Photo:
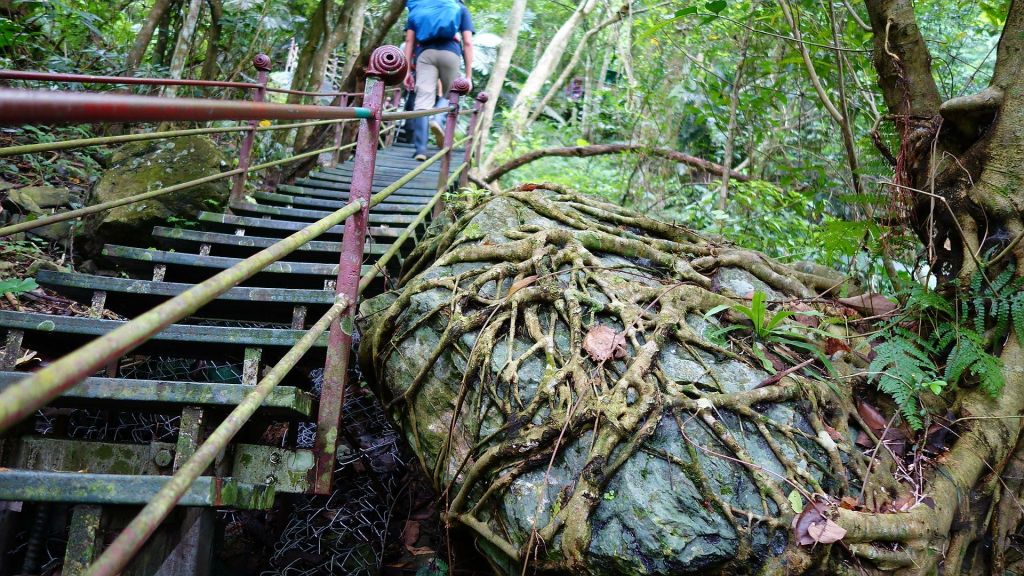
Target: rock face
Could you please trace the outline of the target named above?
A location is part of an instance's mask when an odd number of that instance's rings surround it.
[[[847,407],[833,396],[825,383],[797,372],[771,384],[755,346],[783,365],[797,364],[796,348],[777,347],[742,330],[718,337],[719,319],[705,314],[721,305],[745,303],[751,292],[764,291],[772,299],[809,295],[837,282],[787,268],[760,255],[707,242],[693,234],[546,184],[551,190],[521,189],[489,199],[412,253],[401,289],[364,303],[360,361],[403,428],[425,471],[446,495],[448,519],[471,530],[499,572],[519,574],[525,560],[541,570],[561,574],[799,573],[807,570],[815,551],[795,544],[790,525],[803,494],[841,494],[850,489],[842,448],[848,446]]]
[[[95,186],[90,201],[91,206],[219,173],[228,168],[224,155],[210,139],[202,136],[193,136],[127,144],[114,153],[111,159],[111,168],[105,172]],[[213,208],[225,202],[230,188],[230,180],[226,179],[171,193],[164,196],[118,207],[88,218],[84,224],[85,240],[95,249],[108,242],[134,244],[148,239],[152,227],[176,218],[193,219],[198,211]]]
[[[5,224],[14,223],[82,207],[81,195],[63,187],[47,186],[27,186],[20,188],[8,188],[3,202],[10,208],[0,215],[0,220]],[[70,241],[76,224],[72,221],[67,221],[33,229],[28,232],[29,236],[41,238],[50,242],[65,242]]]

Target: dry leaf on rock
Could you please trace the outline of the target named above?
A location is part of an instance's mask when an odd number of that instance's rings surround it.
[[[583,342],[583,347],[592,359],[598,362],[602,362],[613,358],[617,359],[624,358],[626,354],[625,335],[617,332],[608,326],[595,325],[587,334]]]
[[[532,275],[523,278],[515,282],[511,285],[507,294],[505,298],[509,298],[517,292],[522,289],[532,284],[537,281],[538,277],[537,275]]]
[[[411,520],[407,520],[405,523],[402,534],[403,546],[412,553],[412,550],[419,538],[421,526],[419,522]]]
[[[872,293],[838,299],[839,302],[854,309],[860,313],[875,316],[888,314],[896,310],[897,304],[891,300],[880,294],[875,293]]]
[[[825,505],[819,502],[813,502],[793,519],[793,529],[799,545],[830,544],[842,539],[846,533],[845,529],[822,515],[826,509]]]
[[[826,519],[823,523],[812,523],[808,528],[808,534],[815,542],[823,544],[830,544],[840,540],[845,536],[846,530],[831,520]]]

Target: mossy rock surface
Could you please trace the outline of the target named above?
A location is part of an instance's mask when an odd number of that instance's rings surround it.
[[[360,347],[361,364],[401,424],[425,471],[445,495],[450,520],[476,534],[480,546],[503,573],[519,574],[525,561],[545,573],[594,575],[801,572],[814,552],[795,545],[789,528],[794,512],[788,498],[795,485],[809,493],[843,494],[850,480],[834,441],[822,442],[819,432],[827,428],[850,437],[844,414],[850,408],[832,397],[827,383],[796,373],[771,386],[761,386],[771,376],[743,341],[725,345],[709,336],[720,324],[704,314],[719,304],[739,304],[754,289],[781,299],[806,295],[834,280],[797,273],[758,254],[725,245],[714,246],[690,232],[546,184],[552,190],[521,189],[492,198],[413,251],[399,290],[362,303],[365,334]],[[625,356],[598,361],[582,341],[598,327],[609,328],[621,337]]]
[[[202,136],[192,136],[165,140],[127,144],[116,151],[111,157],[111,168],[105,172],[95,185],[90,200],[90,205],[111,201],[220,173],[229,168],[224,154],[212,140]],[[230,188],[230,178],[178,191],[155,198],[117,207],[88,218],[84,228],[86,239],[91,248],[97,249],[106,243],[137,245],[148,245],[152,227],[177,218],[192,220],[199,211],[212,209],[225,204]]]

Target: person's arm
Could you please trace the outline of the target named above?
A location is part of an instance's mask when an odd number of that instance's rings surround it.
[[[415,31],[411,29],[406,29],[405,50],[405,56],[408,63],[407,73],[404,82],[405,87],[410,91],[415,88],[415,83],[413,75],[413,71],[415,67],[415,60],[413,59],[414,47],[416,40],[415,35]]]
[[[465,65],[465,77],[470,83],[470,87],[472,87],[472,79],[473,47],[472,39],[473,35],[473,31],[467,30],[462,32],[463,47],[463,53]]]

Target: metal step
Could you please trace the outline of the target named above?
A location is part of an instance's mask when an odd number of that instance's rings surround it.
[[[281,238],[292,234],[308,226],[307,222],[283,220],[207,212],[199,212],[198,219],[205,227],[215,230],[234,232],[239,229],[253,229],[259,236]],[[403,229],[394,227],[371,226],[368,231],[368,235],[378,244],[388,244],[403,233]],[[344,230],[344,225],[336,225],[320,236],[321,240],[326,237],[340,240]]]
[[[348,196],[347,188],[339,189],[332,189],[328,187],[319,187],[288,185],[281,185],[277,187],[279,193],[289,194],[296,196],[302,196],[335,200],[347,200]],[[402,194],[396,194],[389,195],[387,199],[388,203],[403,204],[410,204],[422,206],[430,200],[428,196]]]
[[[152,274],[154,264],[162,264],[167,266],[164,280],[176,282],[196,282],[209,278],[218,271],[229,268],[242,260],[238,258],[201,255],[107,244],[102,251],[103,256],[118,263],[122,268],[142,274]],[[337,278],[338,264],[286,261],[278,261],[267,266],[243,283],[249,286],[278,287],[294,287],[300,284],[302,288],[323,289],[324,281]],[[371,271],[371,266],[362,266],[361,275]]]
[[[235,202],[230,204],[231,211],[237,214],[260,215],[268,215],[283,219],[306,221],[317,221],[330,215],[332,211],[307,210],[295,208],[287,208],[244,202]],[[402,228],[416,219],[411,215],[387,214],[378,214],[371,210],[369,216],[369,224],[387,224]]]
[[[134,317],[191,288],[193,284],[154,281],[63,272],[41,271],[36,278],[38,283],[89,306],[96,291],[107,292],[104,307],[126,317]],[[244,287],[234,287],[201,308],[196,316],[227,319],[253,319],[253,303],[259,303],[259,320],[284,324],[292,323],[296,305],[307,308],[307,318],[314,319],[322,315],[333,302],[334,292],[321,289],[303,289]]]
[[[272,245],[281,239],[256,236],[240,236],[226,233],[176,228],[158,227],[152,231],[157,243],[164,248],[185,252],[199,253],[201,245],[210,245],[210,255],[244,258]],[[341,242],[312,241],[288,255],[289,260],[331,263],[339,261]],[[376,244],[367,244],[364,249],[364,254],[379,255],[387,251],[387,247]]]
[[[334,185],[351,186],[351,173],[340,171],[334,172],[317,172],[311,173],[305,178],[297,180],[297,183],[308,182],[320,182]],[[403,188],[428,189],[436,189],[439,173],[435,172],[424,172],[417,175],[404,185]],[[390,185],[407,174],[406,170],[399,171],[375,173],[374,186],[375,191]]]
[[[269,363],[284,353],[302,337],[305,331],[282,328],[246,328],[216,325],[172,324],[135,349],[136,353],[189,358],[223,358],[228,354],[239,357],[244,356],[244,349],[248,347],[262,348],[264,361]],[[34,350],[45,350],[50,357],[68,352],[99,336],[121,327],[126,322],[82,317],[61,316],[24,312],[0,311],[0,328],[24,330],[23,347]],[[326,333],[303,358],[303,364],[315,365],[323,360],[327,339]],[[252,322],[260,322],[260,317],[253,317]]]
[[[148,503],[169,479],[165,476],[148,476],[32,471],[7,469],[0,476],[0,500],[81,503],[108,505],[142,505]],[[178,502],[178,506],[205,507],[217,507],[266,510],[273,506],[275,492],[273,486],[242,483],[230,478],[219,478],[201,475]]]
[[[334,191],[337,197],[348,199],[349,189],[351,185],[347,180],[343,181],[307,178],[300,178],[295,181],[295,185],[305,188]],[[437,191],[437,183],[435,179],[408,183],[398,190],[395,195],[422,197],[430,198]],[[387,177],[386,184],[374,184],[372,192],[377,193],[393,183],[396,177]]]
[[[53,404],[62,406],[83,407],[101,407],[105,409],[125,408],[158,410],[165,409],[180,409],[183,405],[209,407],[232,410],[254,387],[242,384],[131,379],[96,377],[91,377],[63,393]],[[315,398],[310,394],[292,386],[276,386],[262,404],[259,412],[289,417],[307,417],[311,415]],[[24,372],[0,371],[0,391],[26,377]]]
[[[287,195],[278,193],[258,192],[252,196],[261,202],[288,207],[336,210],[345,206],[347,202],[336,200]],[[422,210],[422,206],[403,204],[382,203],[372,208],[372,212],[380,214],[384,213],[403,214],[417,214]]]

